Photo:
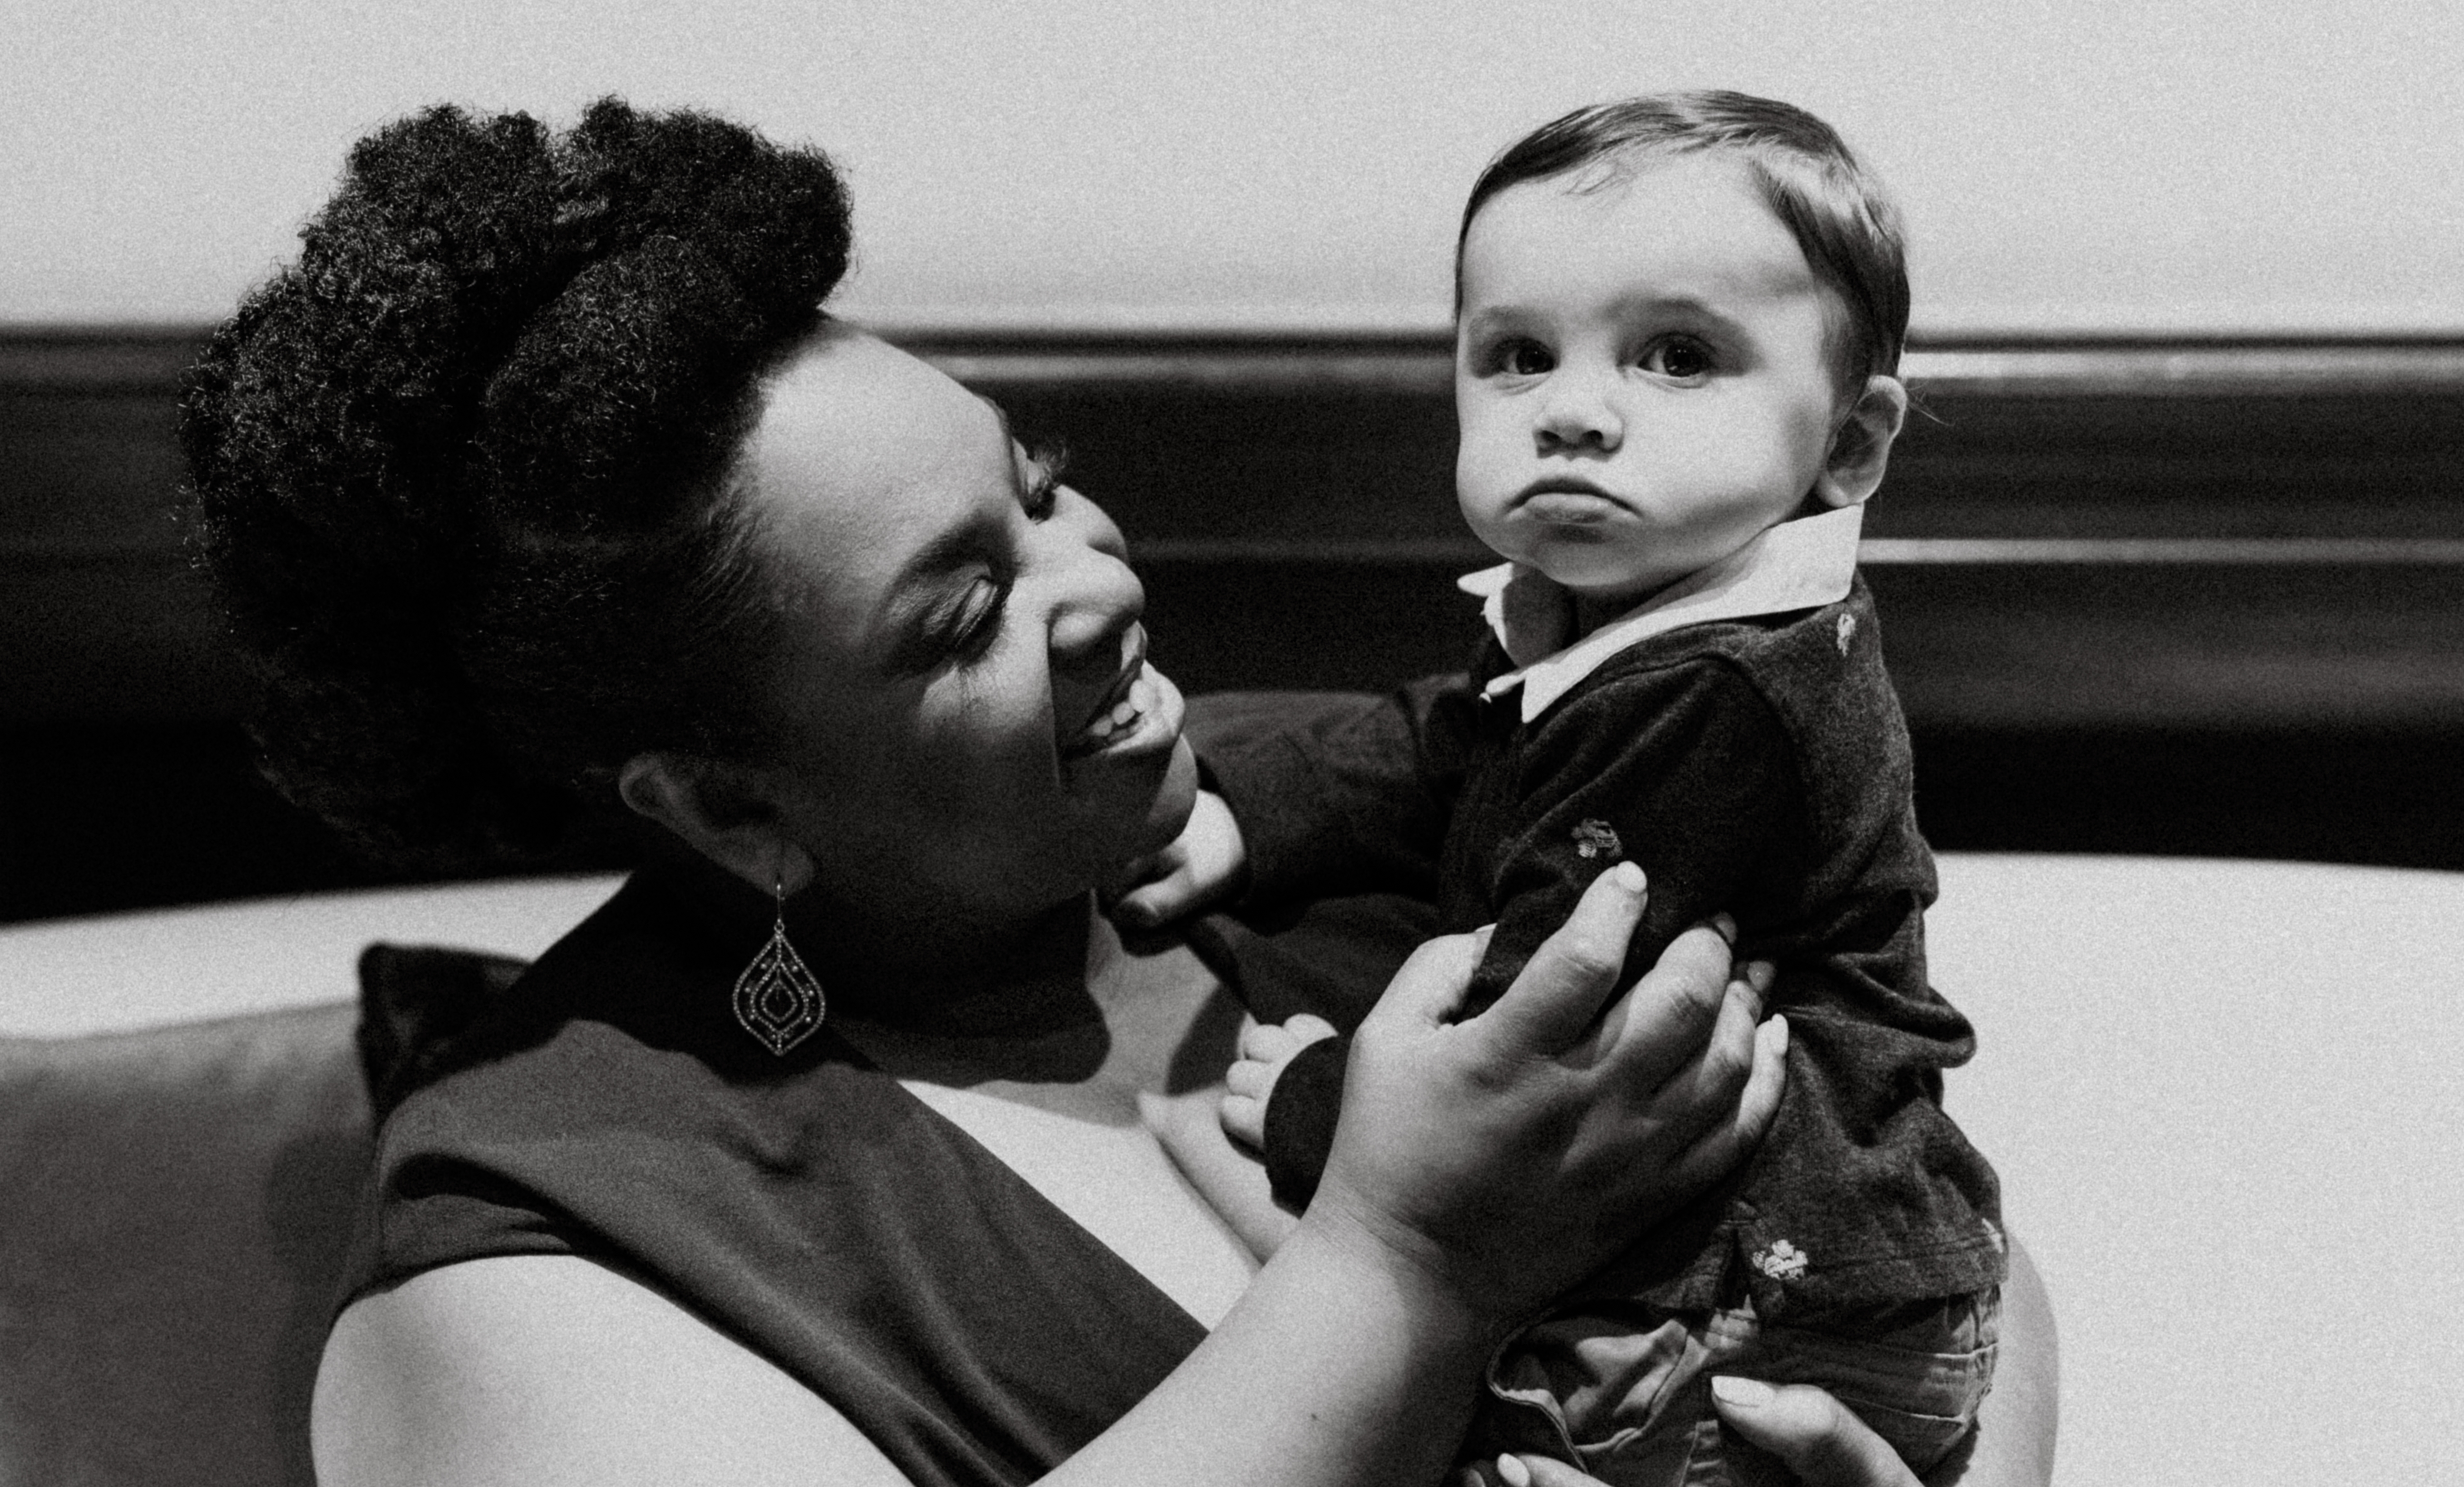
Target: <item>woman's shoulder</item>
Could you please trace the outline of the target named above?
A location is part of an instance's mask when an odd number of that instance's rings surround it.
[[[478,1029],[445,1074],[406,1098],[379,1136],[371,1261],[363,1267],[361,1305],[421,1291],[480,1264],[602,1263],[689,1310],[817,1396],[831,1400],[916,1479],[978,1480],[975,1463],[1016,1455],[1058,1461],[1141,1398],[1203,1335],[1198,1323],[1126,1260],[957,1126],[934,1112],[828,1026],[781,1058],[743,1033],[729,1008],[734,965],[684,937],[636,934],[621,923],[571,938],[510,993],[514,1003]],[[552,1358],[515,1351],[506,1367],[552,1367]],[[1119,1168],[1113,1156],[1078,1150],[1091,1170]],[[654,1367],[656,1348],[629,1360]]]
[[[317,1381],[312,1424],[318,1479],[338,1484],[448,1483],[504,1480],[671,1483],[823,1476],[831,1481],[902,1483],[907,1480],[846,1416],[770,1362],[662,1294],[606,1266],[569,1257],[486,1257],[425,1272],[346,1308],[328,1340]]]

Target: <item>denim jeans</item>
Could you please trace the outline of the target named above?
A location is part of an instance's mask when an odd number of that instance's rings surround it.
[[[1774,1384],[1811,1383],[1826,1388],[1887,1440],[1916,1473],[1925,1474],[1966,1443],[1990,1383],[1996,1351],[1999,1290],[1826,1317],[1818,1324],[1765,1325],[1749,1301],[1706,1312],[1672,1312],[1639,1303],[1588,1301],[1578,1313],[1551,1317],[1519,1333],[1491,1360],[1488,1400],[1466,1448],[1484,1457],[1506,1450],[1556,1456],[1619,1487],[1761,1487],[1793,1480],[1773,1457],[1723,1430],[1710,1403],[1711,1375],[1737,1374]]]

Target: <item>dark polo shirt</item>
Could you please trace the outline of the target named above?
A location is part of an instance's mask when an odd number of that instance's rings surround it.
[[[1933,862],[1915,821],[1907,729],[1883,667],[1871,598],[1859,578],[1837,602],[1795,612],[1698,623],[1650,636],[1612,655],[1529,720],[1511,690],[1489,696],[1486,683],[1513,666],[1493,637],[1471,674],[1419,683],[1384,697],[1292,693],[1230,699],[1196,710],[1192,728],[1213,784],[1230,800],[1247,843],[1253,884],[1241,913],[1252,926],[1290,924],[1288,906],[1305,900],[1383,894],[1434,899],[1441,930],[1498,926],[1472,988],[1475,1008],[1498,995],[1600,870],[1630,857],[1649,875],[1650,902],[1626,967],[1639,975],[1683,929],[1725,909],[1741,927],[1740,953],[1778,964],[1770,1006],[1792,1025],[1786,1095],[1771,1136],[1746,1169],[1600,1279],[1601,1291],[1678,1308],[1726,1304],[1743,1291],[1772,1320],[1978,1290],[2001,1281],[2005,1266],[1995,1173],[1943,1111],[1943,1072],[1972,1056],[1971,1027],[1926,981],[1922,913],[1937,892]],[[1268,1114],[1269,1164],[1287,1195],[1304,1196],[1331,1139],[1344,1039],[1309,1049],[1280,1079]],[[1274,980],[1313,974],[1269,932],[1221,935],[1253,1007],[1276,1006]],[[1356,988],[1327,1006],[1341,1026],[1367,999]]]

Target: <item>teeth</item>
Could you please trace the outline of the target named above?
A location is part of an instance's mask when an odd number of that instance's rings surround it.
[[[1123,698],[1106,714],[1098,716],[1089,725],[1084,736],[1089,741],[1099,744],[1133,727],[1155,706],[1158,696],[1144,667],[1133,680]]]

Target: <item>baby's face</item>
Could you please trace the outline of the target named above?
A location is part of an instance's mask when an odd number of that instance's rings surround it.
[[[1630,180],[1586,195],[1568,191],[1566,178],[1520,184],[1494,196],[1474,218],[1463,246],[1455,383],[1461,438],[1457,474],[1460,504],[1474,532],[1499,554],[1537,569],[1587,599],[1614,605],[1635,601],[1727,556],[1796,510],[1815,490],[1842,403],[1823,347],[1828,297],[1789,231],[1757,195],[1741,163],[1707,151],[1647,164]]]

